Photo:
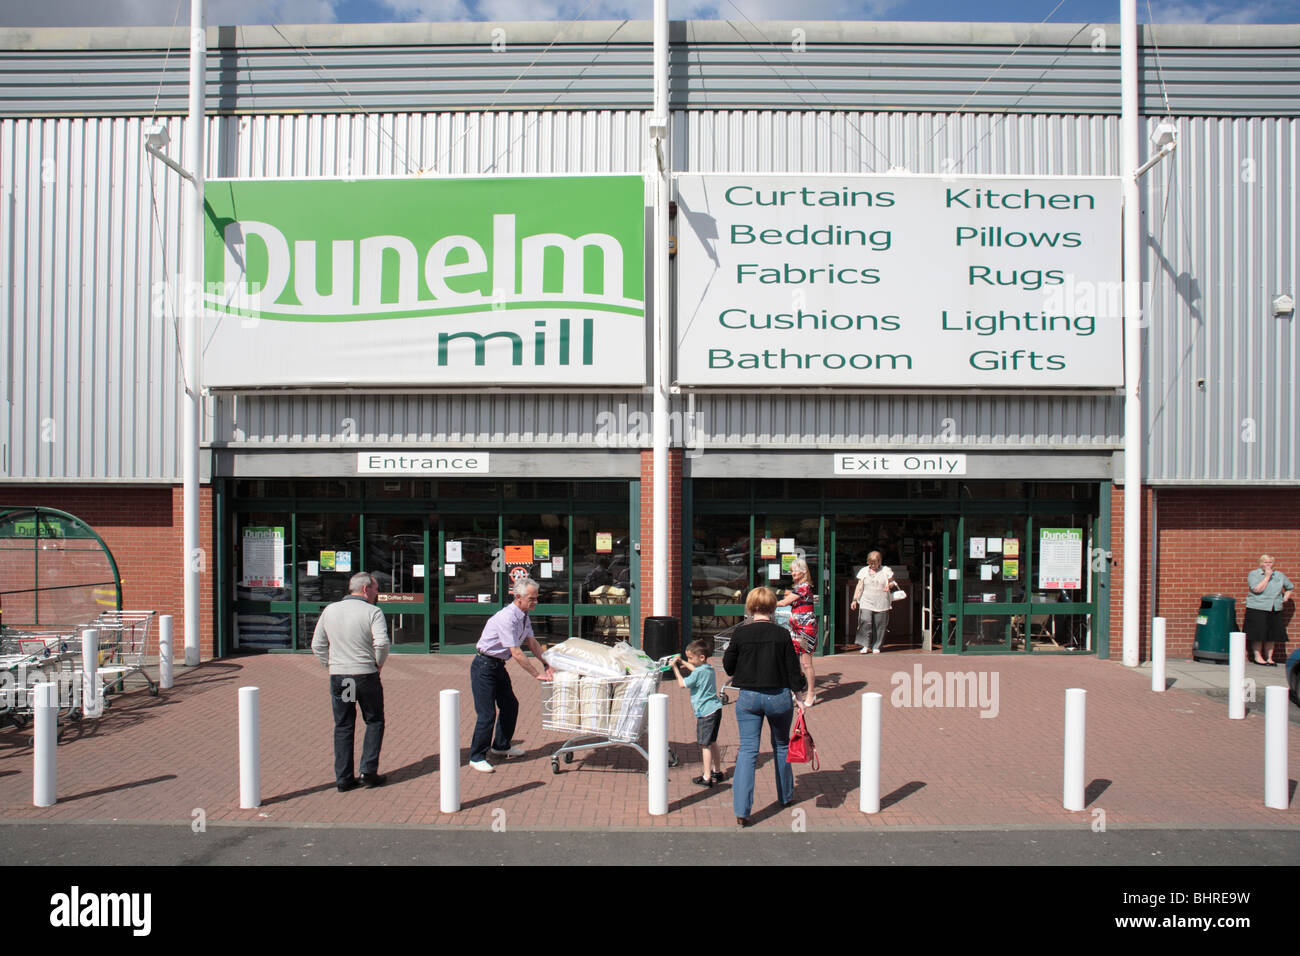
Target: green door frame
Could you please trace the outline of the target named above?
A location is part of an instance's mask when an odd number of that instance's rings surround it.
[[[271,649],[271,653],[309,653],[311,636],[300,633],[300,615],[318,611],[331,602],[299,602],[297,575],[299,553],[297,517],[301,513],[341,513],[358,515],[360,534],[358,570],[364,570],[368,518],[385,514],[422,517],[426,579],[424,601],[419,604],[381,604],[385,614],[422,613],[424,617],[424,643],[394,647],[395,653],[430,653],[436,645],[440,653],[473,653],[473,644],[446,646],[444,620],[445,616],[489,616],[505,605],[500,599],[488,604],[461,604],[444,600],[441,556],[445,553],[445,532],[442,521],[433,522],[431,514],[495,513],[497,520],[497,542],[500,547],[509,515],[538,513],[548,509],[566,514],[570,556],[573,552],[573,514],[621,514],[622,507],[568,497],[519,501],[503,500],[501,494],[478,499],[402,500],[379,498],[318,499],[296,496],[235,501],[232,479],[217,479],[214,497],[219,555],[214,585],[219,654],[234,651],[233,612],[242,609],[290,616],[290,647]],[[232,553],[237,514],[250,511],[286,514],[291,558],[287,601],[240,601],[235,598],[232,573],[225,569],[225,556]],[[629,603],[618,605],[583,605],[573,600],[572,562],[568,564],[570,579],[570,602],[537,606],[536,615],[567,616],[571,626],[578,616],[628,616],[631,644],[640,647],[639,583],[641,558],[637,549],[629,546]],[[627,523],[632,540],[641,539],[639,479],[628,479]],[[504,571],[498,571],[494,583],[496,596],[503,594]],[[438,640],[432,640],[436,617]],[[430,550],[436,538],[436,551]]]
[[[712,514],[741,515],[748,513],[750,550],[747,580],[754,581],[754,556],[757,545],[755,521],[758,514],[818,514],[820,518],[818,543],[831,583],[838,578],[838,530],[834,519],[843,512],[877,516],[902,515],[930,515],[946,518],[942,559],[939,644],[944,653],[1021,653],[1011,649],[1010,633],[1006,646],[964,648],[962,620],[965,613],[963,576],[959,574],[954,590],[947,572],[954,564],[954,535],[959,548],[965,548],[964,519],[967,515],[1019,513],[1026,516],[1026,540],[1020,563],[1028,585],[1034,568],[1035,517],[1079,510],[1080,501],[1067,499],[987,500],[942,499],[926,502],[904,499],[878,499],[826,498],[777,501],[750,496],[745,501],[708,501],[697,505],[689,480],[682,494],[684,518],[690,530],[682,535],[682,601],[683,629],[688,635],[695,615],[742,616],[744,604],[694,605],[690,587],[695,520]],[[1090,614],[1095,655],[1109,657],[1109,623],[1110,589],[1109,561],[1099,571],[1093,558],[1097,553],[1109,554],[1112,483],[1099,482],[1097,515],[1092,525],[1093,555],[1089,555],[1093,593],[1091,601],[1064,603],[1057,612]],[[838,596],[832,587],[819,618],[823,625],[820,633],[818,655],[834,652],[834,636],[829,634],[836,617]],[[1025,602],[983,605],[968,612],[1005,614],[1008,618],[1023,611],[1027,626],[1032,606],[1027,585]],[[1030,630],[1026,625],[1026,650],[1032,650]],[[956,634],[950,634],[950,616],[955,617]]]

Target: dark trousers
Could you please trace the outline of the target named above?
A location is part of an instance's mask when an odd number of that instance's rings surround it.
[[[365,728],[360,769],[363,774],[377,773],[384,732],[384,699],[379,673],[353,675],[330,675],[331,701],[334,719],[334,769],[337,783],[346,781],[354,777],[354,734],[357,705],[360,709]]]
[[[477,718],[471,745],[470,761],[486,760],[489,746],[499,750],[509,750],[516,725],[519,707],[507,670],[507,661],[476,654],[469,673]]]

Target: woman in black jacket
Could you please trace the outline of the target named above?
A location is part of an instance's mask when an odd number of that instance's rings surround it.
[[[793,804],[794,774],[786,758],[795,702],[791,696],[804,690],[806,683],[788,631],[771,622],[776,605],[776,594],[766,586],[750,590],[746,600],[746,612],[754,621],[736,628],[722,661],[733,687],[739,689],[736,711],[740,742],[733,773],[733,807],[739,826],[747,826],[753,800],[756,761],[764,716],[769,723],[775,758],[774,765],[779,802],[784,807]]]

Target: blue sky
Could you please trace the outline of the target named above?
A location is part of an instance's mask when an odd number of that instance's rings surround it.
[[[212,24],[300,23],[489,20],[649,19],[653,0],[208,0],[208,23]],[[1040,22],[1118,22],[1119,0],[1059,0],[1032,0],[985,0],[979,3],[954,3],[949,0],[805,0],[795,5],[786,0],[669,0],[672,19],[934,20]],[[0,26],[170,25],[177,20],[188,22],[190,0],[0,0]],[[1300,0],[1138,0],[1139,21],[1161,23],[1300,23]]]

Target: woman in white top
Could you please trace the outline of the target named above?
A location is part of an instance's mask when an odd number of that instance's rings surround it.
[[[861,605],[856,641],[863,646],[860,653],[880,653],[887,627],[891,602],[889,591],[898,587],[890,568],[882,566],[882,554],[878,551],[872,551],[868,556],[868,564],[860,570],[854,596],[851,607],[857,611]]]

